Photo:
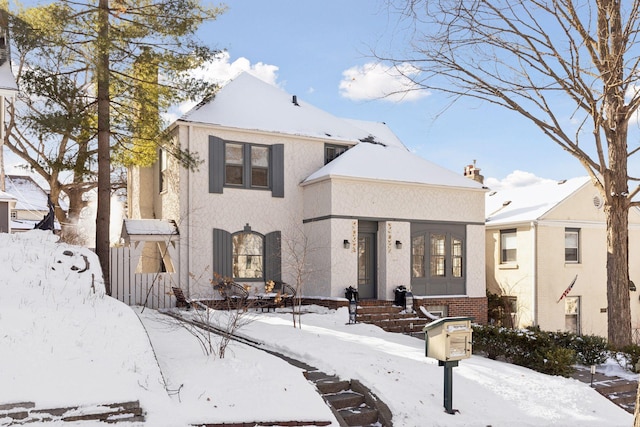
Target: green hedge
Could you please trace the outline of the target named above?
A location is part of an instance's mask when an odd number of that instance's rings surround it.
[[[524,329],[514,329],[495,326],[483,326],[473,325],[473,349],[475,353],[482,353],[493,360],[499,358],[508,362],[527,367],[543,373],[568,377],[574,370],[573,366],[577,363],[585,365],[597,365],[605,362],[609,355],[606,340],[600,337],[591,335],[581,336],[564,332],[545,332],[536,327]],[[640,351],[637,356],[640,360]]]

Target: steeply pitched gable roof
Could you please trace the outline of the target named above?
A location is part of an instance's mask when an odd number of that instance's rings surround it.
[[[372,179],[399,182],[424,184],[451,187],[458,187],[474,189],[483,189],[482,184],[444,168],[412,153],[405,148],[394,146],[385,146],[380,144],[361,142],[338,157],[308,177],[304,182],[306,184],[332,177],[343,177]]]
[[[489,192],[486,197],[485,209],[487,225],[524,222],[538,220],[560,203],[585,185],[590,185],[590,179],[586,177],[578,177],[563,181],[547,181],[527,186]]]
[[[187,112],[180,120],[242,129],[263,131],[302,136],[315,137],[324,139],[356,143],[373,135],[377,141],[392,145],[402,144],[383,123],[373,125],[373,122],[356,122],[339,118],[296,98],[297,106],[293,101],[293,96],[278,88],[257,78],[248,73],[244,72],[221,88],[215,97]],[[375,127],[381,135],[371,133],[370,129]],[[368,123],[366,128],[361,126]],[[383,136],[388,140],[381,140]]]

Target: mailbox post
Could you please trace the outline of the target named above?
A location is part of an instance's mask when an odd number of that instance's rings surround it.
[[[439,360],[439,366],[444,366],[444,406],[447,413],[451,414],[455,414],[456,410],[452,409],[452,368],[458,366],[459,360],[471,357],[471,336],[472,338],[471,318],[467,317],[449,317],[439,319],[425,326],[423,330],[425,333],[425,346],[426,356]]]

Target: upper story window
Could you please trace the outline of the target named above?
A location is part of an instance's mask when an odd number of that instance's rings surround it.
[[[240,186],[246,188],[269,188],[269,146],[254,145],[247,143],[235,143],[227,142],[225,145],[225,185],[230,186]]]
[[[580,253],[579,249],[580,237],[580,230],[573,228],[565,228],[565,262],[570,263],[580,263]]]
[[[326,164],[330,162],[348,150],[350,146],[331,144],[325,144],[325,159],[324,163]]]
[[[270,189],[273,197],[284,197],[284,144],[264,145],[224,140],[210,135],[209,140],[209,193],[222,193],[225,187],[252,189]]]
[[[507,230],[500,230],[500,246],[501,250],[500,261],[502,264],[509,263],[513,263],[517,262],[517,238],[516,229],[511,229]]]

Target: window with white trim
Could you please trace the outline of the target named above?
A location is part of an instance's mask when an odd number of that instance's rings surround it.
[[[511,229],[507,230],[500,230],[500,262],[503,264],[513,263],[517,262],[517,234],[516,229]]]
[[[580,243],[580,230],[575,228],[565,228],[565,263],[580,263],[580,253],[579,249]]]

